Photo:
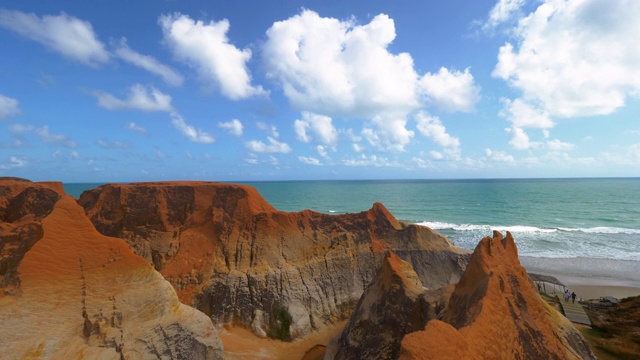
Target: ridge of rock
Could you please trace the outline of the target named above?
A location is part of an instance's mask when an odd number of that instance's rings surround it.
[[[122,240],[99,234],[72,196],[60,196],[46,215],[24,215],[31,220],[43,216],[39,222],[41,231],[39,239],[28,249],[11,249],[15,252],[25,250],[16,271],[20,280],[20,293],[0,296],[0,346],[3,358],[90,358],[113,359],[162,357],[212,359],[222,358],[221,344],[211,320],[206,315],[179,302],[176,293],[167,281],[142,258],[134,254]],[[2,179],[0,188],[11,188],[16,185]],[[6,194],[1,194],[0,203],[8,203]],[[41,192],[46,200],[49,193]]]
[[[394,359],[398,357],[401,341],[404,335],[423,329],[430,317],[429,313],[430,305],[422,295],[425,291],[420,280],[411,265],[389,251],[375,277],[363,293],[354,310],[349,321],[341,333],[332,340],[325,353],[325,359],[353,359],[358,358],[367,359],[371,358]]]
[[[43,235],[41,220],[51,212],[55,204],[65,193],[60,182],[32,182],[25,179],[6,177],[0,177],[0,296],[20,293],[20,283],[17,270],[24,255]]]
[[[365,288],[370,283],[383,260],[385,251],[392,249],[401,258],[412,264],[424,286],[434,288],[458,281],[466,265],[469,252],[455,247],[444,237],[429,228],[398,222],[382,204],[376,203],[370,210],[352,214],[329,215],[307,210],[296,212],[277,211],[250,186],[205,182],[165,182],[105,185],[83,193],[79,200],[87,215],[102,234],[124,239],[137,253],[152,263],[175,288],[182,302],[201,310],[217,321],[238,323],[251,328],[260,336],[270,335],[282,338],[296,338],[349,315]]]
[[[431,320],[424,330],[406,335],[402,342],[401,359],[425,359],[448,358],[469,359],[481,358],[502,359],[596,359],[586,341],[567,319],[552,308],[539,297],[518,259],[516,246],[512,236],[508,231],[506,237],[495,230],[493,236],[482,239],[472,254],[466,270],[451,296],[443,320]]]

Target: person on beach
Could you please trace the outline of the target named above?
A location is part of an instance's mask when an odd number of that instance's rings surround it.
[[[565,302],[568,302],[570,295],[569,289],[566,289],[564,293],[564,298]]]
[[[575,292],[573,292],[571,293],[572,303],[575,303],[575,301],[577,294],[576,296]]]

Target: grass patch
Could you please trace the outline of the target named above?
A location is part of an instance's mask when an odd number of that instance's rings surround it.
[[[292,317],[285,308],[281,307],[276,307],[275,304],[272,308],[272,313],[276,323],[276,326],[271,328],[267,333],[268,336],[274,339],[278,339],[284,341],[291,341],[290,328],[292,321]]]

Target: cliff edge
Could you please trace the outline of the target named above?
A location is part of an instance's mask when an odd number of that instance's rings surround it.
[[[222,359],[222,346],[212,322],[205,314],[180,303],[172,286],[142,258],[134,254],[122,240],[99,234],[72,197],[64,195],[61,187],[0,178],[0,223],[3,260],[16,259],[3,264],[18,264],[12,270],[11,285],[15,291],[6,291],[0,297],[0,346],[3,358],[81,358],[122,359],[157,357],[211,359]]]
[[[456,248],[443,236],[425,227],[402,223],[396,220],[382,204],[376,203],[370,210],[355,214],[329,215],[306,210],[292,213],[278,211],[265,201],[254,188],[242,185],[204,182],[159,182],[155,183],[110,184],[83,193],[79,200],[87,215],[101,234],[124,239],[135,252],[149,261],[175,288],[182,302],[201,310],[217,321],[243,324],[262,337],[268,335],[285,340],[303,336],[329,323],[347,317],[382,263],[386,251],[391,250],[414,267],[424,287],[435,288],[459,281],[468,259],[468,251]]]

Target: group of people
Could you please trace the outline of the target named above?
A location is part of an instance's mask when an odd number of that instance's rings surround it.
[[[566,289],[564,293],[564,298],[565,302],[568,302],[570,297],[572,299],[572,303],[575,303],[575,300],[577,296],[575,293],[576,292],[570,292],[569,289]]]

